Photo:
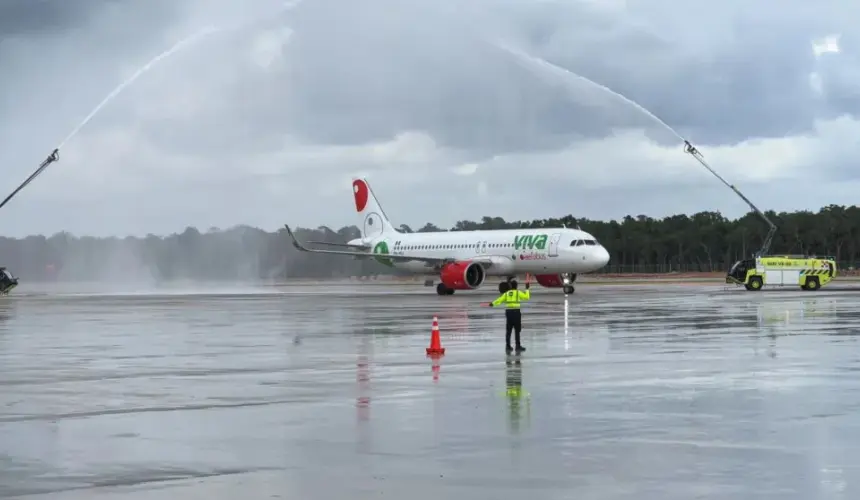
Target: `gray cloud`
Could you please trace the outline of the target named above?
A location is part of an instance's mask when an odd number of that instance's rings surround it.
[[[762,195],[752,197],[763,206],[785,206],[787,198],[800,209],[853,200],[843,189],[825,188],[828,199],[802,195],[812,170],[821,182],[848,184],[857,181],[855,135],[860,73],[856,37],[841,36],[838,52],[814,54],[813,44],[856,23],[860,11],[844,2],[805,4],[691,1],[684,4],[659,0],[638,7],[610,1],[526,1],[307,0],[286,11],[280,1],[240,2],[231,0],[26,2],[12,1],[0,6],[0,155],[4,189],[11,191],[104,96],[142,64],[177,41],[207,26],[245,26],[214,33],[161,62],[115,99],[63,148],[61,160],[0,212],[5,234],[69,230],[87,234],[171,232],[192,224],[202,227],[249,223],[272,229],[284,222],[336,225],[350,223],[350,174],[367,173],[393,218],[411,224],[495,215],[538,217],[571,212],[596,218],[635,213],[667,214],[678,210],[722,209],[736,216],[744,207],[681,151],[677,139],[642,114],[583,81],[515,57],[487,42],[496,39],[611,87],[643,104],[698,145],[721,173]],[[641,134],[624,134],[623,129],[643,129]]]

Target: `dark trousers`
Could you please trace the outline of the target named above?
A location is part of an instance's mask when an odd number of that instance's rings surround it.
[[[506,317],[506,346],[511,347],[511,337],[512,329],[515,333],[515,339],[517,347],[521,346],[521,338],[520,336],[522,327],[521,316],[521,309],[506,309],[505,313]]]

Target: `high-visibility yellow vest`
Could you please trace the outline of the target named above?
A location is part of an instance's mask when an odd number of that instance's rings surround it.
[[[521,291],[523,290],[509,290],[500,296],[493,302],[493,306],[498,306],[504,303],[507,309],[520,309],[520,301],[528,301],[530,298],[530,290]]]

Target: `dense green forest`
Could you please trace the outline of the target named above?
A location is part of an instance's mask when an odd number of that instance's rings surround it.
[[[60,233],[50,237],[32,236],[22,239],[0,238],[0,263],[24,280],[136,280],[155,281],[185,279],[204,280],[271,280],[389,274],[393,271],[372,260],[357,260],[346,257],[316,255],[298,252],[283,229],[276,233],[242,226],[226,230],[211,229],[203,233],[193,228],[165,237],[92,238]],[[737,220],[730,220],[715,212],[702,212],[692,215],[679,215],[658,219],[640,215],[606,222],[575,218],[571,215],[555,219],[508,222],[500,218],[484,217],[479,221],[460,221],[449,231],[554,226],[578,227],[593,234],[611,253],[611,262],[602,272],[610,273],[692,271],[724,271],[736,260],[749,256],[758,249],[768,228],[757,215],[749,214]],[[860,256],[860,207],[827,206],[817,212],[767,213],[779,227],[770,253],[833,255],[843,269],[853,267]],[[297,234],[304,240],[343,242],[359,236],[358,228],[352,226],[334,230],[325,227],[298,230]],[[444,230],[428,223],[416,232]],[[400,231],[413,232],[412,228],[403,224]]]

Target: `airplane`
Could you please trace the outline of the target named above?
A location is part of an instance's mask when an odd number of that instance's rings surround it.
[[[386,215],[366,179],[353,179],[353,194],[361,236],[346,243],[308,242],[343,249],[335,250],[311,248],[300,242],[289,226],[284,225],[296,248],[304,252],[374,258],[383,265],[420,275],[436,274],[441,279],[436,288],[437,295],[453,295],[456,290],[474,290],[483,286],[488,276],[505,277],[498,287],[500,293],[507,292],[518,274],[531,273],[542,287],[562,288],[565,295],[573,293],[577,274],[597,271],[609,262],[609,253],[592,235],[579,229],[555,228],[425,232],[421,233],[406,233],[396,230]]]

